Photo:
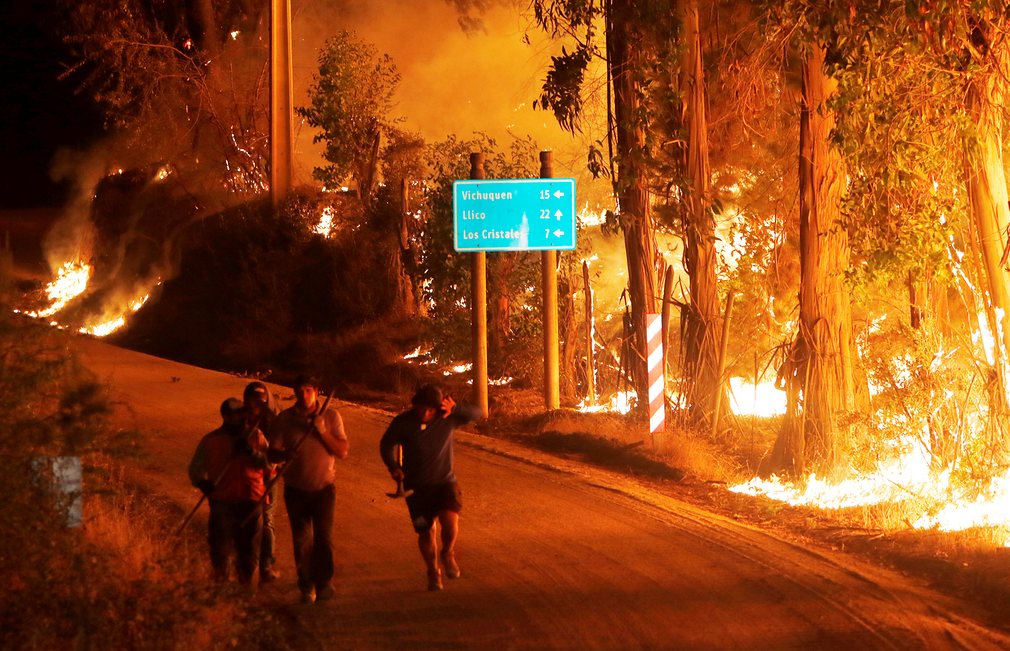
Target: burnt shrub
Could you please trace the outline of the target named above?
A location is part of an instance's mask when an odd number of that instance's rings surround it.
[[[205,366],[284,377],[305,369],[323,366],[336,368],[353,382],[389,386],[389,377],[404,374],[386,366],[402,357],[396,346],[413,347],[417,328],[387,327],[382,321],[395,311],[397,268],[389,263],[390,256],[399,254],[396,236],[360,224],[353,208],[339,203],[329,211],[336,216],[329,237],[313,232],[323,208],[317,195],[297,194],[278,212],[264,202],[246,204],[192,223],[183,239],[177,272],[131,321],[127,331],[115,337],[116,342],[152,353]]]

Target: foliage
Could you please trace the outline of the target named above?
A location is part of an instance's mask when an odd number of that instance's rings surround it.
[[[310,106],[297,108],[297,113],[319,130],[312,142],[325,142],[324,158],[328,164],[314,170],[313,175],[329,189],[340,187],[349,176],[355,179],[363,200],[367,202],[374,186],[376,161],[380,136],[389,133],[394,121],[389,115],[393,105],[393,96],[401,76],[389,55],[378,57],[372,45],[358,41],[352,33],[343,31],[327,40],[318,57],[319,69],[309,89]]]
[[[107,648],[177,649],[191,647],[222,648],[234,640],[284,648],[275,626],[250,609],[234,604],[202,580],[192,580],[204,574],[207,562],[202,553],[190,552],[171,536],[179,512],[143,499],[124,485],[115,460],[138,453],[136,433],[117,430],[109,420],[113,405],[95,378],[72,359],[70,334],[12,316],[0,311],[0,441],[5,453],[4,473],[0,477],[0,533],[6,543],[0,549],[0,572],[6,585],[0,596],[0,646],[6,649]],[[83,526],[66,528],[66,503],[52,488],[52,477],[38,461],[68,455],[80,457],[83,467]]]
[[[988,487],[991,478],[1007,470],[1005,426],[988,408],[990,393],[994,388],[993,378],[985,360],[973,358],[970,346],[953,346],[924,329],[913,330],[896,318],[880,318],[866,338],[865,344],[868,376],[874,395],[869,434],[864,441],[858,443],[860,454],[852,456],[866,469],[872,468],[879,459],[895,455],[895,446],[914,446],[927,454],[935,473],[951,472],[952,485],[979,492]]]
[[[192,189],[210,193],[224,188],[234,192],[255,193],[265,190],[267,157],[266,42],[260,33],[263,4],[215,3],[204,0],[183,6],[172,3],[151,3],[140,0],[100,0],[82,3],[65,1],[62,29],[73,57],[68,72],[99,105],[114,139],[105,146],[113,152],[112,164],[122,167],[141,167],[168,160],[187,178]]]

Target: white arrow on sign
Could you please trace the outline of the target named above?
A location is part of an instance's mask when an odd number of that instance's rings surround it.
[[[554,197],[556,198],[560,198],[564,196],[564,192],[560,190],[558,190],[554,192]]]
[[[564,214],[562,211],[558,210],[554,214],[556,218],[560,220],[563,216]]]
[[[564,235],[566,233],[562,230],[560,229],[556,229],[553,233],[556,237],[560,237]]]

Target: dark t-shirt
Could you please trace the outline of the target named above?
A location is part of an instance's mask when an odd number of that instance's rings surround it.
[[[469,405],[457,405],[448,417],[438,417],[427,424],[423,424],[414,409],[397,415],[390,424],[380,442],[380,455],[390,471],[398,465],[395,453],[395,445],[402,445],[403,457],[404,484],[407,489],[456,482],[453,463],[453,431],[457,427],[473,421],[481,416],[480,408]]]

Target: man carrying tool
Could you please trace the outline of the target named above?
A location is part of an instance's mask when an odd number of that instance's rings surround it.
[[[233,549],[236,556],[237,579],[244,585],[250,585],[257,563],[258,550],[256,545],[260,522],[258,517],[254,517],[265,489],[263,476],[266,465],[267,442],[259,429],[246,427],[243,403],[236,398],[228,398],[221,405],[222,426],[204,436],[197,447],[188,469],[188,473],[191,483],[203,492],[210,504],[208,539],[215,580],[223,583],[228,579],[230,557]]]
[[[268,493],[263,499],[262,514],[261,540],[259,558],[259,570],[260,584],[275,582],[281,575],[276,569],[275,544],[275,530],[274,515],[277,497],[277,482],[272,481],[277,473],[275,465],[270,463],[265,472],[264,478],[267,483]],[[267,441],[271,441],[271,426],[277,412],[273,398],[268,388],[263,382],[253,381],[246,386],[243,393],[243,400],[246,412],[246,427],[259,427],[265,436]]]
[[[318,403],[319,383],[311,377],[299,376],[294,385],[296,404],[280,413],[271,426],[271,460],[286,462],[280,473],[284,479],[284,499],[291,527],[298,584],[304,604],[331,599],[336,594],[332,582],[334,571],[334,557],[332,537],[335,503],[335,459],[345,459],[350,448],[339,412]]]
[[[428,589],[434,591],[443,590],[442,571],[452,580],[461,575],[454,552],[459,528],[459,513],[461,509],[461,491],[454,472],[453,451],[453,432],[455,428],[480,418],[481,410],[476,406],[457,405],[451,396],[444,394],[436,385],[424,385],[412,398],[412,409],[395,417],[380,440],[380,454],[394,480],[414,492],[406,497],[409,514],[418,539],[419,548],[427,569]],[[441,554],[437,554],[436,521],[441,529]]]

